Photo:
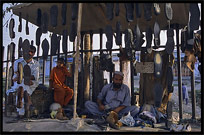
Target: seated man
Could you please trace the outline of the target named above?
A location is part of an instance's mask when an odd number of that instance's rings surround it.
[[[110,111],[114,111],[120,117],[121,117],[125,114],[127,114],[130,110],[131,115],[134,117],[139,111],[139,109],[135,106],[131,106],[131,102],[130,91],[127,85],[123,84],[123,76],[124,76],[122,72],[116,71],[113,75],[113,83],[108,84],[103,87],[97,98],[97,103],[90,101],[86,101],[85,103],[85,107],[88,111],[90,113],[93,115],[106,115],[106,113]]]
[[[27,117],[29,117],[30,110],[32,106],[31,97],[30,97],[38,85],[39,73],[39,62],[33,59],[34,54],[35,56],[36,49],[34,46],[30,46],[30,49],[28,54],[29,56],[29,58],[25,60],[24,58],[21,58],[15,61],[14,66],[14,77],[13,75],[14,86],[16,87],[17,91],[17,112],[19,113],[19,117],[23,117],[24,115]],[[23,67],[26,65],[27,65],[30,67],[31,73],[30,83],[29,85],[25,84],[24,85],[25,79],[24,79],[18,84],[15,82],[19,81],[20,75],[18,71],[18,63],[21,63]],[[23,105],[24,103],[24,107]]]
[[[73,90],[64,84],[65,80],[65,78],[66,76],[71,77],[71,75],[67,69],[65,65],[64,67],[64,60],[63,58],[59,58],[57,61],[57,66],[53,68],[50,75],[49,86],[50,89],[54,89],[54,100],[55,102],[60,104],[62,108],[63,107],[66,106],[72,98],[73,96]]]

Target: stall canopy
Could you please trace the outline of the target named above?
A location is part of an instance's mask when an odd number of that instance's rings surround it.
[[[164,8],[165,3],[158,3],[160,7],[161,11],[161,12],[157,17],[154,13],[153,6],[152,9],[152,18],[149,22],[144,19],[144,7],[143,3],[140,3],[142,14],[141,18],[136,18],[136,12],[134,8],[134,21],[129,23],[126,20],[126,11],[124,3],[119,3],[119,7],[120,11],[119,16],[115,16],[115,13],[114,13],[114,17],[113,20],[109,21],[106,17],[106,4],[104,3],[83,3],[82,18],[81,27],[81,31],[92,31],[94,34],[99,33],[100,29],[104,29],[108,25],[112,25],[113,30],[115,31],[116,21],[120,21],[122,27],[122,31],[123,31],[128,28],[129,28],[133,29],[137,23],[138,25],[139,23],[140,30],[144,32],[148,25],[149,26],[153,28],[155,21],[159,22],[160,28],[160,29],[164,30],[168,28],[168,21],[165,15]],[[26,19],[26,15],[30,16],[29,17],[28,21],[36,25],[37,21],[37,10],[41,8],[42,15],[45,11],[50,17],[50,10],[51,6],[56,5],[57,5],[58,9],[58,22],[56,27],[55,28],[50,25],[50,18],[49,16],[48,23],[48,31],[57,33],[58,34],[62,34],[63,30],[66,29],[70,32],[70,28],[72,20],[71,19],[71,3],[67,3],[67,10],[66,25],[62,25],[62,14],[61,16],[62,3],[24,3],[17,6],[12,7],[14,15],[20,16],[19,15],[20,12],[22,16],[22,18]],[[179,24],[179,27],[182,28],[188,24],[189,18],[189,3],[173,3],[171,4],[173,11],[173,19],[169,22],[172,24]],[[114,3],[114,7],[113,12],[114,12],[115,12],[115,5]]]

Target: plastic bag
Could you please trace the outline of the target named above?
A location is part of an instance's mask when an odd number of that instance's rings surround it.
[[[129,111],[128,115],[122,117],[119,121],[123,123],[125,125],[133,127],[135,125],[135,121],[131,115]]]

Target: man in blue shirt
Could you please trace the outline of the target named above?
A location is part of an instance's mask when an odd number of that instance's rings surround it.
[[[106,115],[107,112],[113,111],[118,114],[118,117],[122,117],[123,115],[128,113],[130,111],[132,117],[133,117],[139,112],[139,108],[135,106],[131,106],[131,102],[130,91],[127,85],[123,84],[123,76],[124,76],[122,72],[116,71],[113,75],[113,83],[108,84],[103,87],[101,91],[97,97],[97,103],[90,101],[86,101],[85,103],[85,107],[88,111],[90,113],[93,115]]]
[[[188,104],[188,100],[189,98],[187,89],[185,85],[183,84],[185,83],[182,83],[182,87],[183,99],[184,100],[186,101],[186,106]]]

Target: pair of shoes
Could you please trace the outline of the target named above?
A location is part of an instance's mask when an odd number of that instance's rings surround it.
[[[146,50],[150,55],[152,51],[152,46],[151,48],[152,42],[152,32],[151,27],[147,27],[146,30],[146,42],[147,40],[146,45]]]
[[[133,15],[134,8],[134,4],[132,3],[125,3],[126,15],[126,21],[128,22],[132,22],[134,19],[134,13]]]
[[[165,15],[168,20],[172,20],[173,16],[173,10],[171,6],[171,3],[165,3],[165,8],[164,6],[165,10]]]
[[[160,44],[160,28],[158,22],[155,22],[154,27],[154,44],[156,48],[159,48]]]
[[[15,27],[15,21],[12,17],[9,23],[9,35],[11,39],[15,38],[14,25]]]
[[[106,6],[106,18],[111,21],[113,18],[113,13],[114,3],[107,3],[105,4]]]
[[[47,33],[48,31],[48,22],[49,20],[47,12],[44,12],[42,16],[42,20],[41,18],[42,24],[42,28],[41,26],[42,30],[42,33]]]
[[[173,36],[174,36],[174,32],[172,28],[171,28],[167,30],[167,40],[165,49],[168,55],[169,53],[169,55],[172,54],[174,50],[175,44]]]
[[[19,12],[19,21],[18,32],[21,32],[22,30],[22,14],[23,13]]]
[[[152,3],[145,3],[144,6],[144,16],[146,20],[146,21],[150,21],[152,18]]]
[[[40,39],[42,34],[42,30],[39,26],[39,28],[37,28],[36,33],[36,45],[39,46],[40,46]]]
[[[105,29],[105,33],[107,38],[106,47],[108,50],[111,50],[113,45],[113,33],[112,26],[111,25],[107,25]]]
[[[42,47],[43,53],[42,55],[44,60],[46,60],[48,56],[49,48],[49,43],[47,39],[45,38],[42,43]]]
[[[57,25],[57,24],[58,18],[57,20],[58,14],[58,9],[57,5],[53,5],[50,9],[50,22],[51,26],[56,27]]]
[[[62,16],[62,25],[66,25],[66,17],[67,13],[66,15],[67,11],[67,3],[62,3],[61,18]]]

